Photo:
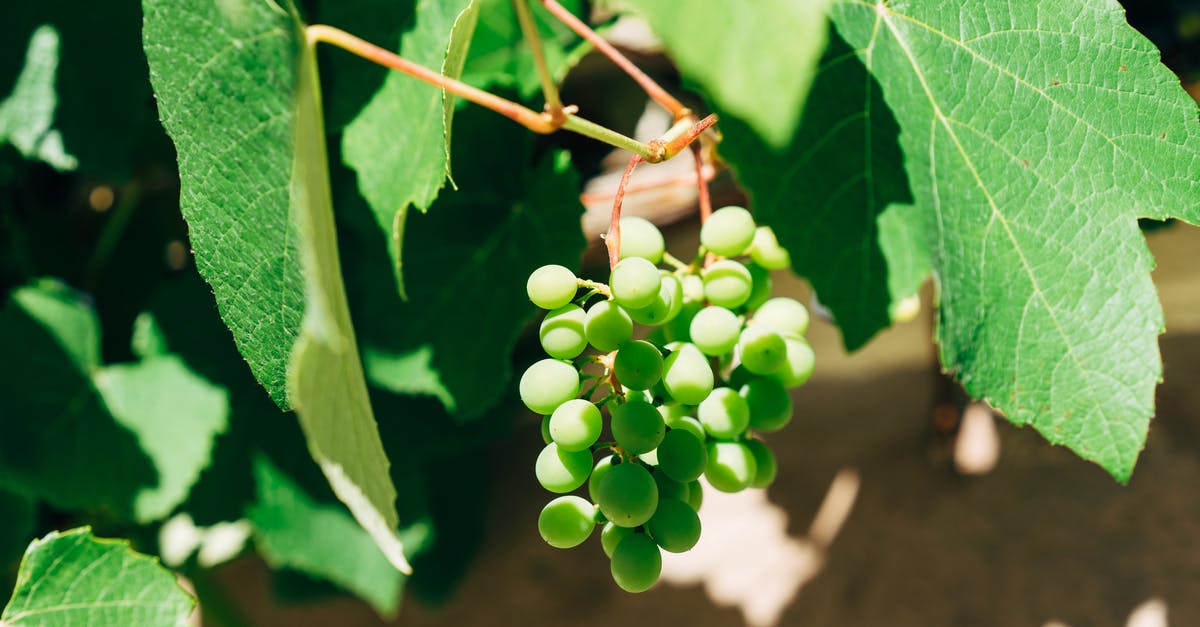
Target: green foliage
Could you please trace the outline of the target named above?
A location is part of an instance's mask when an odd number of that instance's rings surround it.
[[[540,83],[530,46],[523,40],[520,26],[511,0],[475,0],[480,9],[478,23],[470,45],[462,80],[482,88],[498,88],[516,91],[522,99],[531,98],[540,91]],[[536,3],[530,3],[543,45],[547,64],[553,77],[560,82],[569,68],[589,49],[567,26],[556,20]],[[583,14],[583,3],[579,0],[567,0],[559,3],[576,15]]]
[[[87,527],[63,532],[54,532],[30,544],[22,561],[15,591],[0,617],[0,623],[10,627],[81,624],[86,625],[131,625],[184,626],[194,606],[194,600],[180,587],[173,574],[159,565],[156,559],[131,551],[127,542],[94,538]]]
[[[59,35],[52,26],[41,26],[31,36],[24,66],[9,97],[0,104],[0,143],[11,143],[24,157],[39,159],[60,170],[69,170],[77,167],[77,160],[63,150],[61,133],[51,128],[57,101],[54,85],[59,53]]]

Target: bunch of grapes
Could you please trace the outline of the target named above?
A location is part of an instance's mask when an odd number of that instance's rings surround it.
[[[629,592],[645,591],[657,581],[661,571],[661,550],[684,553],[698,542],[701,530],[697,512],[703,497],[700,475],[715,489],[726,492],[766,487],[776,476],[776,459],[757,434],[776,431],[789,423],[794,409],[788,389],[803,384],[812,373],[815,357],[803,337],[810,318],[803,304],[789,298],[771,298],[770,270],[789,267],[789,257],[768,227],[757,227],[744,207],[725,207],[715,211],[703,225],[696,259],[687,264],[665,253],[663,236],[653,224],[637,217],[620,220],[620,257],[607,284],[579,279],[567,268],[553,264],[539,268],[528,278],[527,289],[531,302],[548,311],[540,327],[540,342],[549,357],[531,365],[520,378],[520,397],[531,410],[543,416],[542,431],[546,446],[536,460],[536,478],[547,490],[560,495],[544,507],[537,522],[542,536],[553,547],[568,548],[582,544],[599,525],[602,548],[610,558],[613,581]],[[635,323],[652,328],[643,339],[635,339]],[[589,499],[569,494],[585,486]]]

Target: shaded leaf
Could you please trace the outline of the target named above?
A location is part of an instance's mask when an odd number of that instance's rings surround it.
[[[462,78],[466,82],[482,88],[496,87],[516,91],[521,99],[531,99],[540,93],[541,86],[529,43],[525,41],[511,0],[477,0],[480,7],[478,24],[473,35]],[[530,4],[542,40],[544,54],[552,76],[560,82],[567,72],[590,48],[564,24],[545,11],[536,1]],[[583,15],[582,1],[571,0],[559,3],[576,15]]]
[[[11,143],[24,157],[39,159],[59,170],[72,170],[78,165],[77,159],[65,152],[61,134],[52,127],[58,97],[54,88],[59,52],[59,35],[52,26],[43,26],[35,30],[30,40],[24,66],[9,97],[0,103],[0,143]]]

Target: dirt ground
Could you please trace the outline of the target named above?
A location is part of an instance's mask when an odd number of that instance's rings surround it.
[[[394,624],[435,627],[478,625],[682,625],[708,627],[754,624],[863,626],[1042,625],[1055,621],[1074,627],[1124,625],[1132,609],[1152,598],[1165,602],[1170,626],[1200,625],[1200,229],[1179,226],[1149,236],[1160,265],[1155,277],[1166,309],[1167,333],[1160,341],[1166,368],[1148,444],[1129,486],[1118,486],[1102,470],[1042,441],[1036,433],[997,420],[1001,459],[992,473],[968,478],[953,471],[951,439],[935,430],[931,417],[939,389],[927,316],[894,328],[855,355],[842,354],[836,330],[818,323],[811,334],[819,362],[817,375],[795,395],[798,416],[787,429],[768,438],[780,462],[779,478],[763,499],[728,502],[718,516],[704,511],[706,548],[693,570],[716,568],[726,576],[707,585],[662,583],[640,596],[622,593],[610,581],[607,562],[596,540],[570,552],[548,548],[536,534],[536,517],[546,497],[533,479],[531,465],[541,443],[535,429],[494,445],[495,478],[486,543],[453,601],[435,610],[409,601]],[[367,607],[352,600],[288,606],[260,604],[270,595],[267,574],[256,560],[241,560],[222,570],[222,579],[253,625],[369,626],[381,624]],[[836,472],[853,467],[861,477],[861,488],[845,525],[824,558],[803,537]],[[690,566],[671,561],[669,572],[686,572]]]

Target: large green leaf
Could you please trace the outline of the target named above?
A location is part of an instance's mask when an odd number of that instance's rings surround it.
[[[464,81],[482,88],[497,87],[515,90],[521,98],[530,99],[540,92],[541,84],[529,43],[524,38],[511,0],[478,0],[479,8],[478,24],[471,40],[470,47],[462,77]],[[552,76],[560,82],[570,67],[580,59],[591,46],[580,45],[581,39],[568,27],[541,8],[539,2],[529,2],[542,40],[545,59]],[[581,0],[567,0],[559,3],[576,15],[584,14]]]
[[[0,143],[10,143],[25,157],[39,159],[60,170],[71,170],[77,166],[77,160],[63,149],[61,133],[52,129],[54,113],[58,103],[54,86],[59,54],[59,34],[53,27],[46,25],[37,29],[31,36],[24,66],[9,97],[0,103]]]
[[[646,18],[685,78],[703,91],[718,108],[744,121],[769,145],[782,148],[792,139],[818,62],[824,49],[827,30],[827,11],[832,0],[759,0],[755,2],[680,2],[676,0],[623,0]]]
[[[94,538],[87,527],[63,532],[53,532],[29,545],[21,564],[15,591],[0,617],[0,625],[11,627],[66,625],[109,625],[184,626],[195,604],[191,596],[181,587],[172,573],[159,565],[156,559],[132,551],[126,541]]]
[[[941,308],[937,332],[942,362],[975,397],[986,399],[1016,424],[1031,424],[1051,442],[1065,445],[1105,468],[1122,482],[1128,479],[1144,442],[1161,368],[1156,339],[1164,324],[1150,275],[1153,262],[1135,222],[1137,217],[1200,219],[1200,130],[1196,106],[1160,61],[1157,49],[1125,23],[1123,9],[1114,1],[1077,1],[1053,3],[1005,2],[838,2],[831,13],[839,30],[879,82],[899,122],[906,166],[923,223],[930,229]]]
[[[358,173],[358,188],[371,207],[380,227],[390,238],[389,249],[401,294],[405,292],[401,266],[401,247],[405,217],[410,206],[423,210],[437,197],[449,174],[449,143],[453,101],[442,90],[399,72],[391,72],[368,104],[345,129],[342,140],[342,151],[344,162]],[[419,0],[416,9],[416,24],[401,39],[400,53],[409,60],[452,77],[460,75],[478,15],[478,3],[474,0]]]
[[[371,409],[345,297],[332,214],[319,85],[313,45],[304,43],[303,26],[294,12],[251,0],[233,0],[216,4],[199,0],[145,0],[145,44],[163,121],[178,150],[182,185],[181,205],[189,223],[198,266],[214,289],[223,316],[253,371],[277,402],[295,407],[311,453],[337,494],[398,569],[409,570],[396,531],[395,491]]]

